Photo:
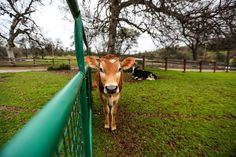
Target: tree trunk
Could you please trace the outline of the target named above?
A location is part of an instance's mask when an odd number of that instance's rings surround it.
[[[16,36],[15,37],[14,31],[16,27],[17,23],[18,25],[19,20],[15,17],[14,18],[12,24],[10,27],[9,33],[9,37],[7,41],[7,48],[6,48],[9,60],[10,61],[12,60],[13,63],[15,63],[15,56],[13,50],[14,44],[14,40]]]
[[[25,54],[26,58],[28,58],[28,49],[24,48],[26,49]]]
[[[44,59],[44,54],[45,53],[41,52],[41,58]]]
[[[197,54],[197,50],[196,49],[192,49],[193,60],[197,60],[198,58]]]
[[[193,60],[197,60],[198,58],[198,44],[192,44],[191,48],[192,52]]]
[[[108,45],[107,52],[110,53],[114,54],[116,53],[115,50],[116,39],[117,31],[118,20],[117,20],[119,16],[119,1],[117,0],[112,0],[110,8],[111,15],[110,18],[109,34],[108,39]]]
[[[13,47],[9,45],[8,45],[6,49],[8,55],[9,61],[10,62],[16,63],[15,62],[15,56],[13,51]]]

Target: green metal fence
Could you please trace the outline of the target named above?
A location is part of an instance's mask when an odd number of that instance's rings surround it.
[[[82,20],[77,2],[74,0],[66,0],[69,6],[75,21],[75,28],[74,26],[76,53],[77,61],[80,71],[53,99],[46,104],[44,108],[31,119],[3,148],[0,153],[0,156],[7,157],[37,157],[60,156],[83,156],[88,157],[92,156],[92,114],[91,91],[91,75],[90,70],[87,65],[84,64],[84,53],[83,44],[85,44],[87,48],[86,54],[89,54],[88,44],[87,44],[83,30]]]

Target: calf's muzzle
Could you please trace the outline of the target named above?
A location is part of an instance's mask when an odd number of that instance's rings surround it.
[[[106,90],[108,94],[113,94],[118,92],[118,86],[112,85],[108,85],[110,86],[105,86],[105,90]]]

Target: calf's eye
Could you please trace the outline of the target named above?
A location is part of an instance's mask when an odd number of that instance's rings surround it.
[[[121,71],[121,68],[119,68],[118,71]]]
[[[101,71],[99,72],[103,72],[103,69],[102,68],[98,69]]]

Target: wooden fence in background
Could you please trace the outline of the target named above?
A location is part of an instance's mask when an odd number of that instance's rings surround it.
[[[219,71],[225,71],[227,72],[232,71],[236,71],[236,67],[234,66],[230,66],[228,61],[226,62],[220,62],[212,61],[214,62],[200,60],[196,61],[183,59],[182,60],[178,59],[167,59],[169,58],[161,59],[155,58],[149,59],[144,57],[146,56],[141,57],[143,58],[136,58],[136,62],[137,60],[138,64],[141,64],[143,70],[146,67],[156,67],[160,69],[168,70],[177,70],[185,72],[188,71],[200,71],[198,72],[206,71],[210,71],[214,72]]]
[[[66,58],[46,58],[42,59],[38,58],[14,58],[16,59],[8,58],[0,58],[0,67],[24,67],[41,66],[47,66],[63,64],[68,64],[72,66],[76,65],[77,63],[76,59]]]
[[[236,67],[230,66],[228,61],[226,62],[212,62],[199,60],[197,61],[182,59],[183,60],[177,59],[172,59],[164,58],[166,59],[152,58],[147,58],[144,56],[141,58],[135,58],[138,63],[142,68],[143,70],[146,66],[151,67],[149,66],[154,67],[165,70],[179,70],[184,72],[189,71],[200,71],[198,72],[207,71],[214,71],[212,72],[221,71],[227,71],[225,72],[232,71],[236,71]],[[68,64],[72,66],[74,66],[77,64],[76,59],[70,58],[46,58],[42,59],[38,58],[16,58],[15,60],[7,58],[0,58],[0,67],[26,67],[43,66],[47,66],[63,64]]]

